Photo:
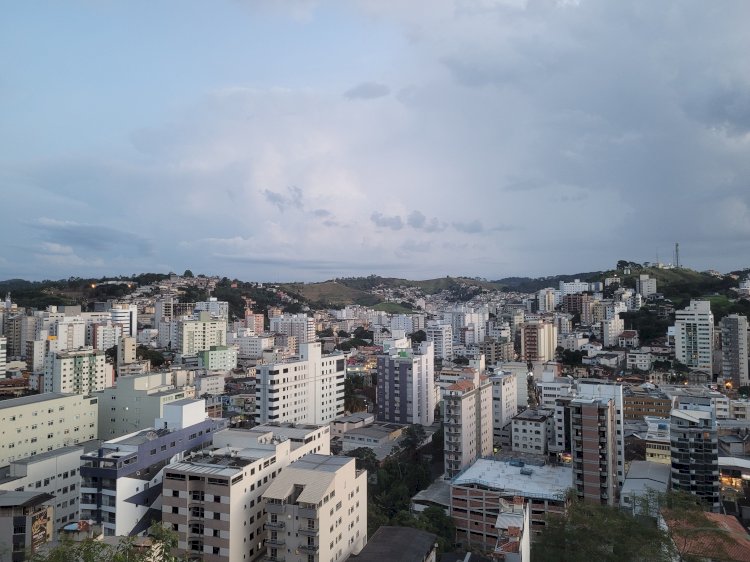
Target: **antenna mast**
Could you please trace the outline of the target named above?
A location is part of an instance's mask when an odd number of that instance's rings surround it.
[[[677,241],[675,244],[675,267],[679,269],[680,268],[679,253],[679,244]]]

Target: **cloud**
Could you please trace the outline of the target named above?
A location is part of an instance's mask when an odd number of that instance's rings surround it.
[[[119,252],[149,254],[153,251],[151,241],[134,233],[96,224],[85,224],[67,220],[62,220],[43,217],[30,224],[36,229],[52,239],[43,243],[48,253],[61,254],[63,250],[69,249],[70,253],[73,249],[94,252]]]
[[[282,212],[292,208],[300,209],[303,207],[302,200],[302,190],[295,186],[289,186],[287,189],[289,195],[285,195],[267,189],[262,192],[268,202],[275,206]]]
[[[379,227],[388,228],[392,230],[400,230],[404,227],[404,223],[401,217],[397,215],[391,216],[386,216],[379,212],[375,212],[370,216],[371,220],[375,225]]]
[[[471,234],[484,232],[483,226],[479,220],[475,220],[468,222],[453,222],[452,225],[458,231]]]
[[[408,215],[406,222],[408,225],[415,229],[430,233],[437,232],[441,232],[446,229],[446,225],[435,217],[428,220],[426,216],[419,211],[416,210]]]
[[[344,92],[344,97],[350,100],[355,100],[359,99],[366,100],[384,97],[390,94],[390,88],[386,85],[374,82],[363,82]]]

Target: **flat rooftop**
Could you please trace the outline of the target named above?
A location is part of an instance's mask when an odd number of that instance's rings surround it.
[[[658,492],[666,492],[668,487],[671,474],[671,466],[667,464],[644,461],[632,461],[621,491],[621,495],[639,495],[647,493],[648,489]]]
[[[46,402],[52,400],[69,397],[78,396],[75,394],[66,394],[50,392],[51,393],[45,393],[9,399],[4,400],[0,400],[0,409],[4,409],[31,404]]]
[[[519,466],[519,462],[484,459],[479,459],[472,465],[454,478],[452,482],[452,486],[480,485],[498,491],[505,491],[510,494],[533,498],[554,499],[561,499],[572,485],[573,479],[573,472],[571,467],[546,465],[542,466]]]

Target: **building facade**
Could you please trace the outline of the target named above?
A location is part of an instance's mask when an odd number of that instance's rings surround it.
[[[675,312],[675,358],[690,368],[706,370],[710,373],[713,368],[714,320],[709,301],[697,300],[691,300],[690,305],[684,309]]]
[[[434,345],[426,340],[420,344],[417,351],[407,348],[392,348],[389,353],[378,356],[377,371],[378,420],[408,424],[433,425],[436,402],[436,393],[434,371]]]

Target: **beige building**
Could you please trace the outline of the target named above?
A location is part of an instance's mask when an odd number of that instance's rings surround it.
[[[553,323],[542,320],[531,320],[524,323],[521,329],[521,356],[522,360],[536,362],[542,362],[554,360],[557,341],[557,328]]]
[[[106,365],[104,351],[98,350],[89,347],[79,349],[75,351],[57,352],[49,352],[46,357],[44,371],[44,392],[49,392],[81,394],[89,394],[113,385],[111,366]]]
[[[367,542],[367,472],[356,470],[355,458],[316,455],[307,456],[293,463],[274,480],[263,495],[266,505],[268,535],[266,539],[268,559],[282,559],[286,562],[330,561],[335,562],[346,560],[350,555],[359,553]]]
[[[548,451],[548,444],[554,430],[554,419],[552,410],[540,409],[527,409],[515,416],[512,420],[512,451],[540,455],[545,455]]]
[[[208,562],[243,562],[255,560],[265,553],[267,533],[264,494],[273,480],[293,462],[311,453],[330,454],[330,427],[292,425],[258,425],[250,430],[227,429],[214,434],[213,447],[186,460],[168,465],[164,470],[162,516],[162,521],[179,535],[178,554]]]
[[[445,469],[447,477],[453,477],[478,458],[492,454],[493,448],[493,385],[488,377],[480,374],[480,370],[474,369],[471,378],[465,378],[446,388],[444,393],[445,409],[444,427],[445,431]]]
[[[176,351],[182,355],[195,355],[201,351],[208,350],[213,346],[225,346],[226,342],[227,324],[225,320],[213,319],[209,312],[200,312],[197,320],[179,320],[177,327],[177,340]]]
[[[0,467],[6,466],[14,461],[56,449],[81,443],[96,438],[98,421],[98,398],[71,394],[47,393],[0,401]]]

